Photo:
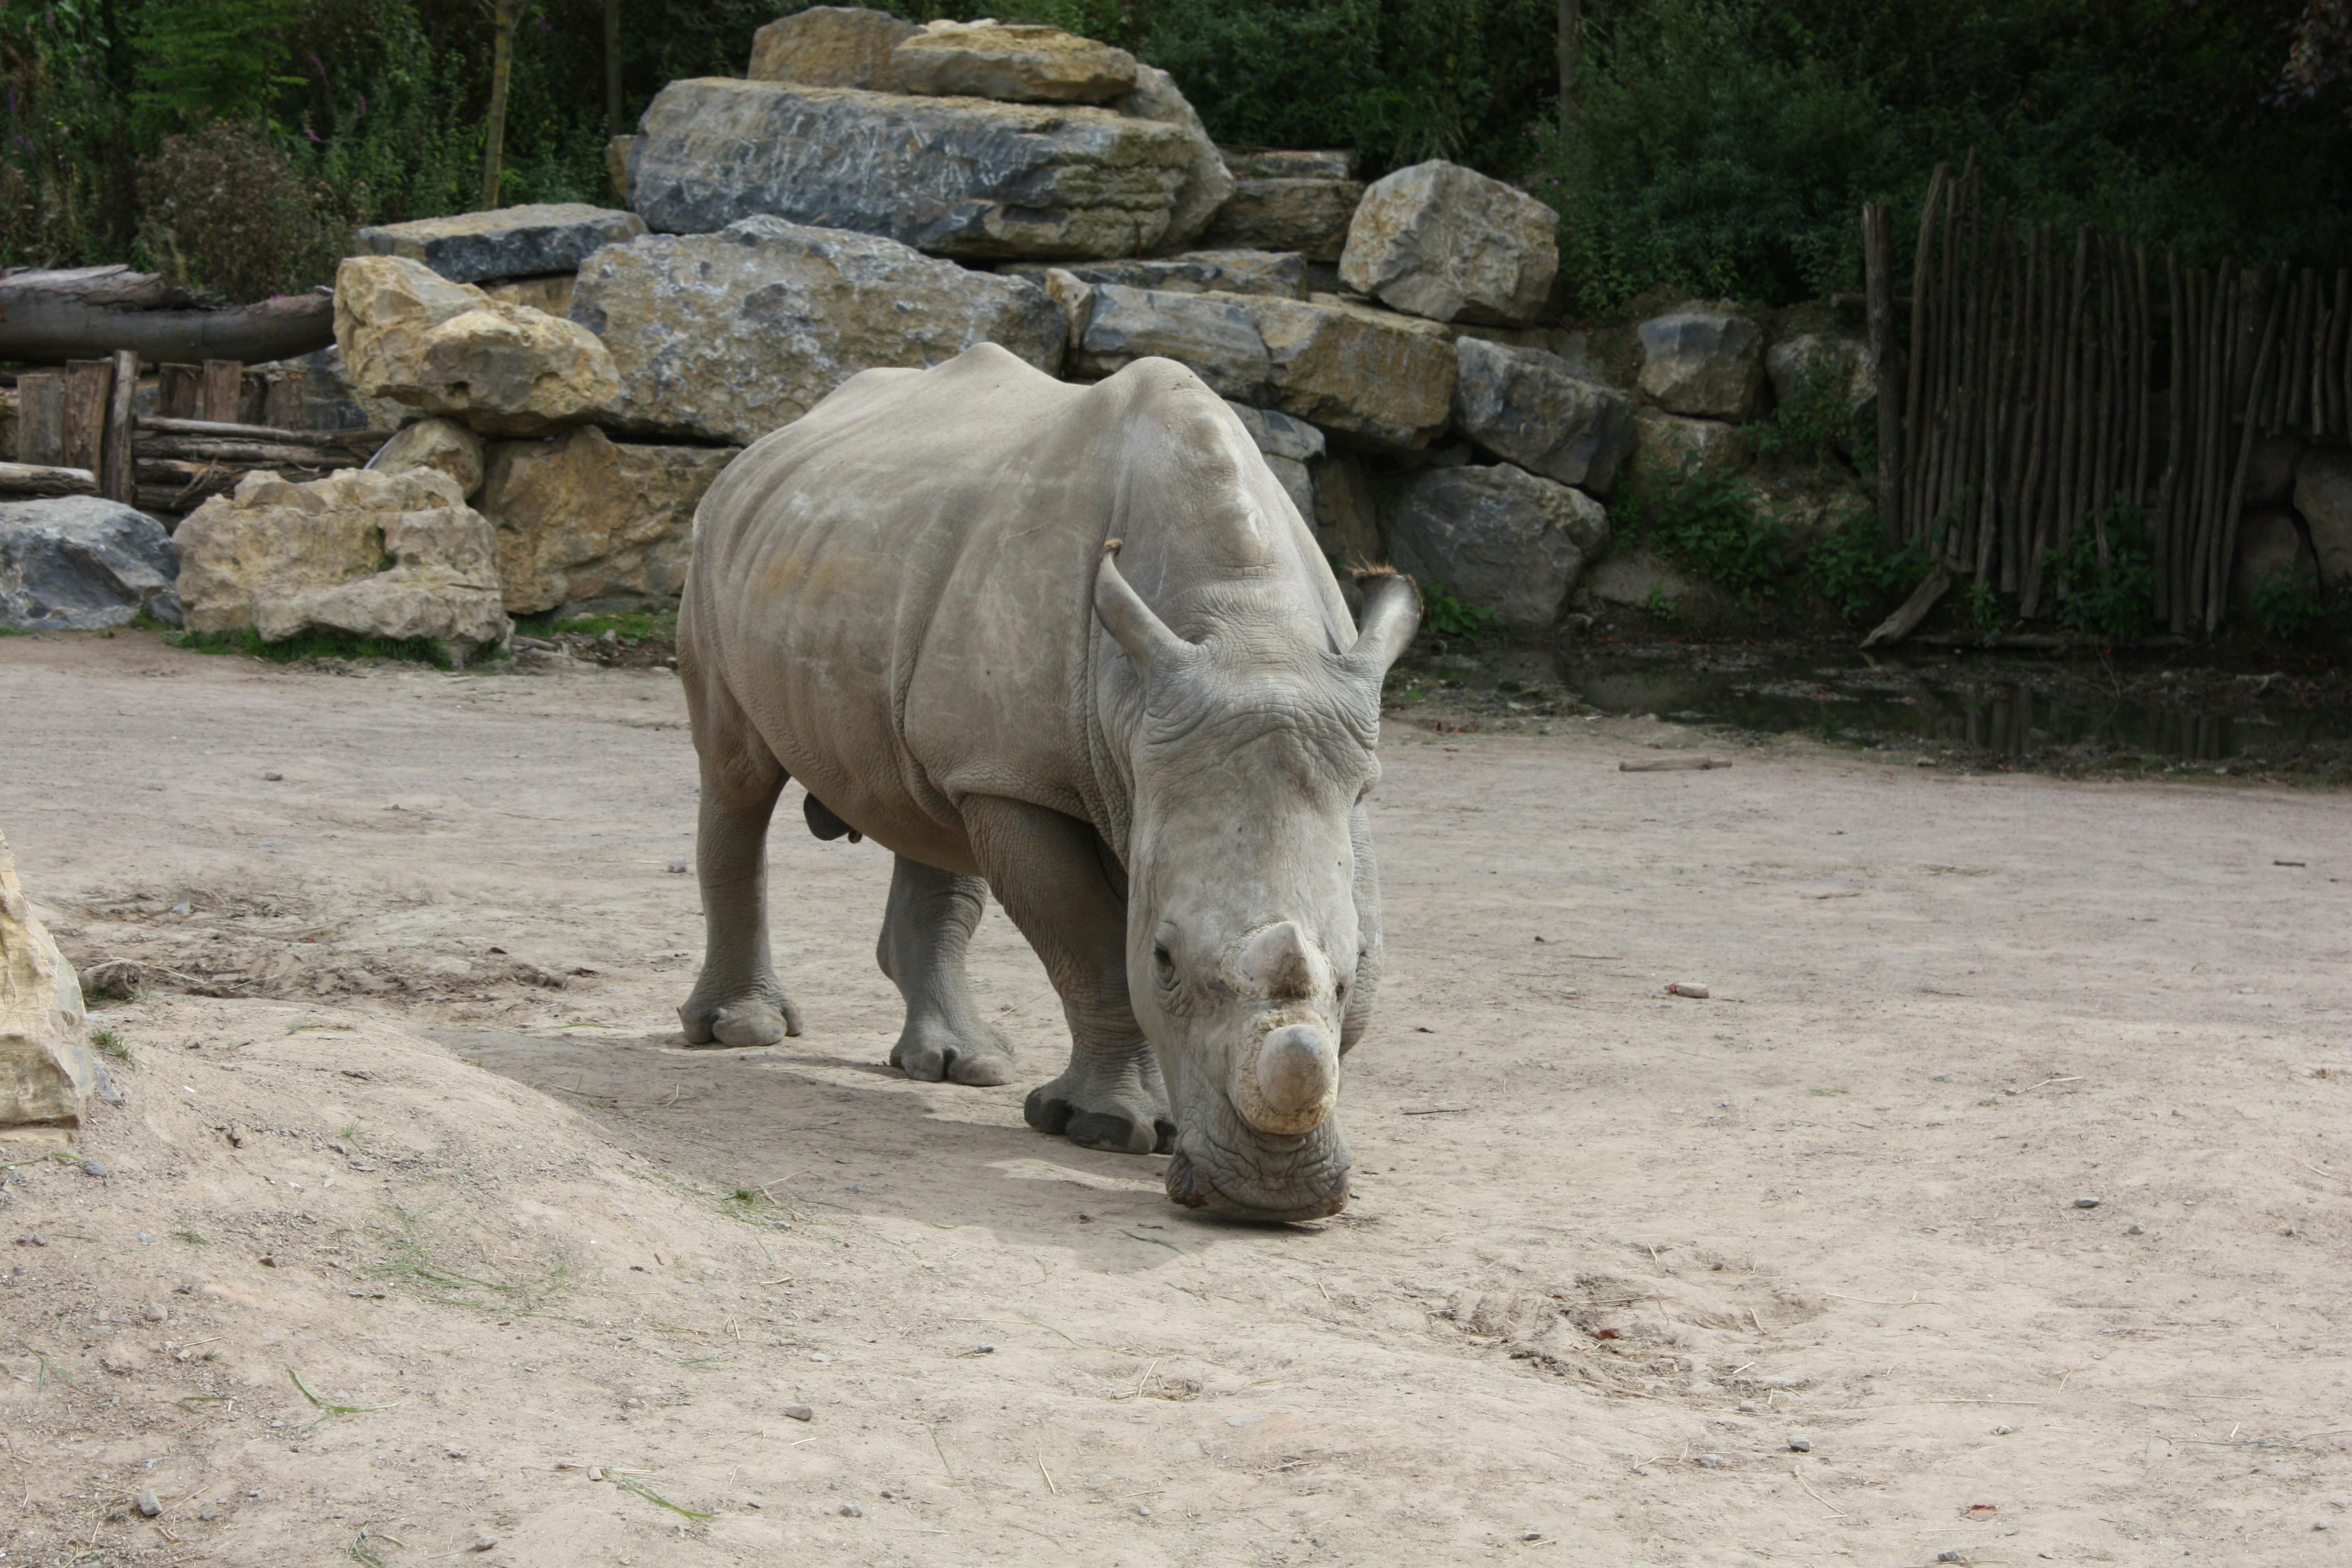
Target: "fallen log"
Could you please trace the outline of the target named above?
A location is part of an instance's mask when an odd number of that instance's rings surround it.
[[[1617,770],[1622,773],[1648,773],[1675,771],[1708,771],[1729,768],[1734,764],[1730,760],[1706,756],[1674,757],[1638,762],[1620,761]]]
[[[258,362],[289,358],[326,347],[333,341],[333,300],[329,292],[281,296],[246,306],[215,306],[152,275],[118,265],[61,269],[0,269],[0,361],[51,363],[131,350],[148,361],[192,362],[211,359]]]
[[[14,498],[43,498],[96,494],[99,486],[95,472],[83,468],[0,461],[0,496]]]
[[[184,458],[263,467],[284,466],[325,468],[362,467],[365,458],[341,446],[324,446],[310,442],[295,443],[153,434],[138,442],[142,454],[158,458]]]
[[[272,443],[373,449],[390,438],[392,432],[365,430],[325,432],[224,421],[143,415],[135,419],[138,430],[169,436],[205,437]]]
[[[1860,646],[1865,649],[1885,643],[1898,642],[1915,629],[1952,584],[1953,579],[1946,565],[1939,563],[1903,605],[1864,637]]]

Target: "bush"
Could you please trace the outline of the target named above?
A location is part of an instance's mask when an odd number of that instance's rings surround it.
[[[1745,432],[1756,452],[1799,465],[1825,468],[1842,463],[1843,452],[1853,450],[1857,468],[1874,468],[1876,461],[1875,432],[1860,433],[1845,380],[1832,359],[1821,354],[1801,366],[1789,397],[1776,405],[1769,415],[1747,426]]]
[[[1422,587],[1422,629],[1433,635],[1474,640],[1490,635],[1497,616],[1493,610],[1463,601],[1440,582],[1433,581]]]
[[[254,131],[218,121],[194,132],[166,136],[156,155],[141,165],[142,217],[139,243],[142,258],[178,282],[240,300],[251,300],[331,281],[338,260],[348,248],[349,217],[325,182],[299,171],[289,157]]]
[[[2116,642],[2133,641],[2147,634],[2152,619],[2154,568],[2139,510],[2116,504],[2078,528],[2068,547],[2045,553],[2045,570],[2054,578],[2057,595],[2053,616],[2059,625]]]
[[[1860,513],[1814,542],[1807,554],[1806,575],[1812,588],[1832,609],[1848,623],[1857,625],[1876,621],[1915,589],[1931,569],[1929,558],[1914,544],[1891,549],[1879,519],[1873,513]]]
[[[1691,471],[1663,479],[1646,475],[1618,490],[1610,509],[1613,531],[1622,540],[1651,544],[1671,559],[1738,596],[1749,608],[1775,595],[1789,542],[1787,531],[1760,512],[1751,491],[1737,476]]]
[[[2284,569],[2251,590],[2248,607],[2251,619],[2263,633],[2281,641],[2296,642],[2338,628],[2352,619],[2342,603],[2331,604],[2322,599],[2315,584],[2304,574]]]

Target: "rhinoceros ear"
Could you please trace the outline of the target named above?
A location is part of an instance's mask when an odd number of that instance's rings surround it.
[[[1106,542],[1099,559],[1094,597],[1095,611],[1105,627],[1142,672],[1150,672],[1156,664],[1187,651],[1191,646],[1176,636],[1125,580],[1115,565],[1115,556],[1124,542],[1115,539]]]
[[[1360,573],[1357,579],[1365,597],[1357,641],[1347,656],[1348,663],[1377,681],[1411,644],[1421,617],[1422,599],[1412,577],[1390,570]]]

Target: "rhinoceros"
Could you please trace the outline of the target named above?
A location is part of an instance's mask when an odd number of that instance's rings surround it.
[[[1073,1044],[1066,1068],[1026,1097],[1028,1123],[1093,1149],[1171,1154],[1165,1187],[1175,1203],[1240,1219],[1293,1220],[1335,1214],[1346,1204],[1349,1156],[1334,1116],[1342,1058],[1367,1028],[1382,960],[1379,889],[1368,820],[1384,673],[1414,635],[1421,599],[1409,577],[1367,572],[1360,629],[1304,522],[1228,405],[1181,364],[1148,357],[1090,386],[1059,383],[990,343],[927,370],[869,369],[733,460],[701,501],[679,623],[678,657],[700,768],[698,865],[707,921],[706,962],[680,1016],[689,1043],[753,1047],[801,1033],[801,1016],[773,973],[766,921],[764,835],[787,777],[803,782],[813,828],[871,837],[897,857],[877,957],[907,1005],[891,1062],[912,1078],[983,1086],[1011,1080],[1013,1048],[977,1009],[966,976],[967,948],[992,890],[1040,957],[1063,1004]]]

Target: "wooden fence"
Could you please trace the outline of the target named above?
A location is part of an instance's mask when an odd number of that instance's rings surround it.
[[[2258,439],[2284,432],[2334,441],[2352,440],[2352,272],[2191,268],[2083,226],[2071,237],[2017,222],[2003,201],[1988,211],[1973,161],[1957,178],[1938,165],[1923,205],[1910,291],[1907,355],[1896,340],[1890,218],[1883,205],[1864,210],[1870,337],[1878,367],[1881,504],[1895,539],[1925,548],[1944,566],[1938,581],[1973,581],[2015,595],[2029,619],[2074,589],[2055,563],[2088,529],[2102,568],[2122,530],[2138,524],[2153,561],[2152,618],[2175,633],[2214,630],[2226,615],[2249,466]]]

